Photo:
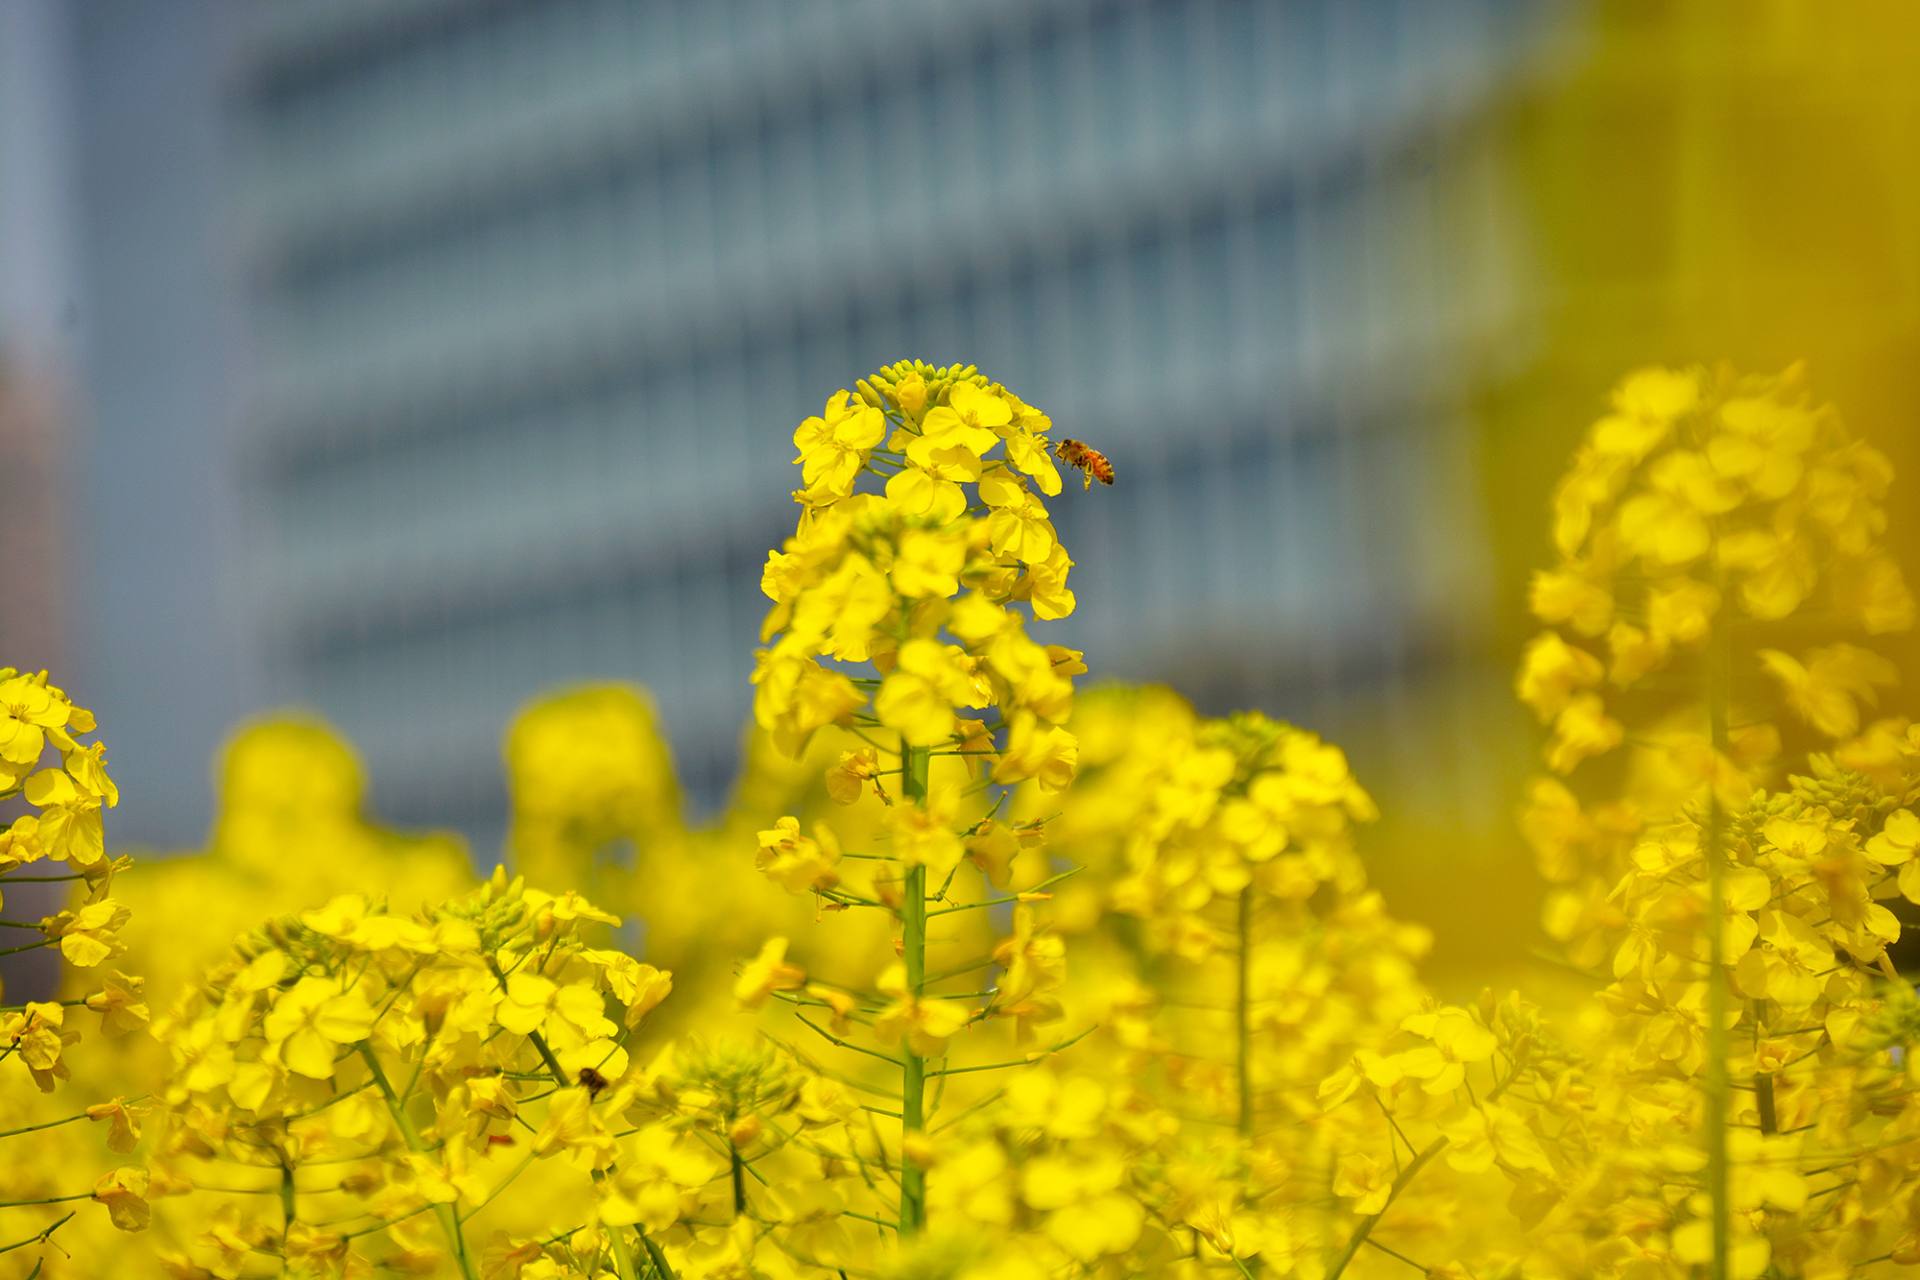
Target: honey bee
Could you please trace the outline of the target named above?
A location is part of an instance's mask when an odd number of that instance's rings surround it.
[[[1112,463],[1103,453],[1080,441],[1064,437],[1055,450],[1056,456],[1063,462],[1084,472],[1084,488],[1090,489],[1095,478],[1105,485],[1114,484],[1114,469]]]
[[[578,1073],[578,1083],[588,1090],[590,1098],[594,1098],[610,1084],[605,1076],[592,1067],[582,1067]]]

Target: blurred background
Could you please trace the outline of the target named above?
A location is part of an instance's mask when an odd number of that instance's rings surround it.
[[[5,0],[0,17],[0,659],[54,670],[101,718],[125,799],[112,824],[120,845],[194,846],[210,819],[209,762],[237,718],[273,706],[313,707],[359,745],[383,817],[462,832],[487,864],[503,834],[500,731],[529,695],[582,678],[632,678],[653,689],[693,804],[721,803],[738,759],[765,554],[792,526],[791,428],[858,373],[899,357],[974,361],[1114,458],[1119,484],[1055,502],[1082,608],[1066,628],[1097,676],[1168,682],[1211,712],[1256,705],[1341,740],[1386,810],[1378,873],[1401,913],[1440,922],[1439,971],[1471,974],[1532,927],[1536,879],[1510,819],[1536,738],[1508,691],[1550,485],[1619,373],[1647,362],[1811,363],[1814,386],[1912,474],[1920,358],[1920,16],[1906,3],[1337,0]]]

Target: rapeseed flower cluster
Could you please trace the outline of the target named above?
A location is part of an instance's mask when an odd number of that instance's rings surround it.
[[[679,790],[671,758],[651,702],[642,692],[625,686],[601,685],[566,691],[529,705],[510,727],[503,746],[512,800],[510,845],[514,866],[541,883],[562,883],[601,893],[599,864],[623,849],[642,850],[666,843],[679,833]]]
[[[117,876],[98,818],[116,800],[87,716],[40,677],[0,671],[0,798],[19,802],[0,839],[6,910],[47,879],[72,902],[15,922],[23,954],[61,958],[61,986],[0,1011],[0,1140],[34,1142],[43,1158],[0,1163],[0,1275],[588,1280],[1067,1280],[1072,1277],[1835,1277],[1920,1264],[1920,1112],[1911,1083],[1920,1012],[1896,950],[1920,900],[1920,727],[1900,716],[1887,637],[1913,624],[1913,600],[1884,540],[1891,468],[1807,394],[1802,376],[1648,369],[1626,379],[1553,498],[1554,566],[1538,575],[1517,692],[1543,723],[1546,771],[1530,785],[1521,824],[1550,888],[1544,921],[1558,969],[1588,983],[1446,1001],[1421,978],[1429,932],[1392,914],[1366,874],[1375,804],[1335,744],[1261,713],[1206,718],[1169,689],[1075,688],[1085,660],[1044,633],[1075,604],[1049,502],[1066,501],[1060,465],[1112,464],[975,368],[902,361],[855,381],[797,429],[797,528],[767,562],[753,714],[733,799],[712,821],[689,820],[651,702],[620,685],[565,690],[530,704],[506,734],[510,866],[477,878],[455,838],[390,831],[366,812],[364,775],[350,748],[318,722],[281,716],[242,729],[219,766],[219,814],[204,850]],[[111,1056],[74,1047],[95,1015],[125,1046]]]
[[[255,1272],[261,1258],[294,1276],[349,1274],[367,1267],[479,1277],[482,1264],[472,1221],[538,1162],[553,1162],[578,1175],[570,1231],[561,1252],[584,1269],[554,1274],[633,1274],[633,1253],[661,1247],[624,1216],[617,1190],[616,1122],[629,1091],[606,1083],[627,1076],[630,1039],[671,988],[670,976],[621,952],[590,945],[590,928],[618,922],[572,893],[549,896],[499,872],[478,890],[409,916],[355,893],[253,930],[155,1028],[172,1060],[164,1095],[167,1128],[155,1158],[169,1193],[193,1195],[202,1230],[169,1264],[181,1274],[235,1277]]]
[[[104,743],[83,741],[96,730],[96,719],[47,676],[0,666],[0,801],[17,800],[16,811],[0,830],[0,957],[58,956],[57,967],[70,974],[68,998],[51,988],[9,1004],[14,995],[0,988],[0,1260],[46,1244],[81,1211],[65,1207],[88,1199],[104,1205],[113,1227],[134,1232],[146,1226],[148,1171],[134,1164],[104,1172],[87,1188],[85,1171],[100,1162],[93,1150],[70,1162],[49,1163],[26,1154],[45,1134],[83,1124],[116,1156],[134,1151],[147,1107],[143,1097],[103,1096],[75,1110],[77,1090],[66,1089],[80,1044],[89,1028],[115,1039],[144,1027],[149,1018],[143,978],[125,973],[116,963],[127,950],[121,936],[131,912],[113,896],[114,878],[129,862],[106,853],[102,811],[118,804],[118,789],[107,771]],[[77,885],[71,906],[36,917],[30,908],[41,885]]]
[[[1799,369],[1763,379],[1702,370],[1643,370],[1622,383],[1555,496],[1554,539],[1561,563],[1535,578],[1531,605],[1547,629],[1527,648],[1518,693],[1553,728],[1546,761],[1557,777],[1534,783],[1523,823],[1550,882],[1546,928],[1601,985],[1574,1037],[1582,1051],[1551,1088],[1516,1089],[1554,1100],[1534,1114],[1528,1133],[1546,1144],[1549,1168],[1503,1161],[1529,1203],[1530,1274],[1633,1276],[1707,1267],[1714,1276],[1845,1275],[1917,1257],[1912,1222],[1883,1210],[1920,1192],[1907,1135],[1919,1119],[1894,1010],[1912,1001],[1889,951],[1920,882],[1906,874],[1919,781],[1905,720],[1864,721],[1899,673],[1874,643],[1914,624],[1914,599],[1882,541],[1891,470],[1883,455],[1850,435],[1832,409],[1812,402]]]
[[[1070,1011],[1100,1026],[1082,1070],[1096,1070],[1128,1137],[1126,1193],[1139,1204],[1127,1274],[1329,1275],[1377,1205],[1345,1192],[1360,1151],[1391,1179],[1395,1171],[1392,1129],[1376,1110],[1323,1111],[1323,1082],[1350,1062],[1357,1046],[1374,1044],[1432,1006],[1416,970],[1430,940],[1426,930],[1394,920],[1366,881],[1355,838],[1376,811],[1339,750],[1309,732],[1254,714],[1207,720],[1165,690],[1103,690],[1087,697],[1073,721],[1083,743],[1082,772],[1053,825],[1054,840],[1083,859],[1090,872],[1062,888],[1061,929],[1071,936],[1075,968],[1063,994]],[[1031,788],[1022,801],[1038,806],[1048,799]]]
[[[1048,417],[973,368],[902,362],[837,393],[794,434],[803,481],[798,530],[767,561],[761,588],[774,604],[763,623],[756,673],[756,721],[788,755],[799,755],[821,728],[842,726],[863,744],[841,753],[822,783],[842,806],[881,810],[872,848],[851,849],[825,820],[805,828],[791,815],[758,833],[756,866],[785,890],[813,895],[823,914],[872,909],[896,923],[898,942],[861,983],[818,982],[787,958],[787,939],[772,938],[742,974],[735,993],[749,1007],[774,997],[796,1005],[803,1025],[858,1052],[898,1066],[899,1131],[882,1161],[894,1188],[880,1197],[902,1236],[919,1233],[927,1219],[929,1083],[952,1066],[962,1034],[987,1021],[1008,1023],[1020,1044],[1060,1018],[1061,947],[1033,912],[1053,878],[1007,894],[1012,859],[1044,849],[1044,822],[1008,822],[992,789],[1028,781],[1056,793],[1072,783],[1078,744],[1063,724],[1072,709],[1072,677],[1085,671],[1080,652],[1031,639],[1029,625],[1068,616],[1075,606],[1067,581],[1072,562],[1041,499],[1063,490],[1047,439]],[[1012,907],[1012,934],[987,955],[956,953],[942,917]]]

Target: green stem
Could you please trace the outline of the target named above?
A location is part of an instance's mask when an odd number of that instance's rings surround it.
[[[1368,1240],[1373,1229],[1421,1169],[1446,1148],[1449,1139],[1441,1135],[1416,1155],[1391,1184],[1386,1203],[1379,1212],[1362,1219],[1357,1225],[1335,1266],[1326,1274],[1326,1280],[1337,1280],[1359,1250]],[[1504,1081],[1498,1081],[1487,1095],[1486,1105],[1495,1104],[1519,1079],[1527,1056],[1522,1049],[1515,1056],[1510,1073]],[[1398,1133],[1399,1127],[1388,1111],[1387,1117]]]
[[[1254,1136],[1253,1092],[1251,1078],[1250,1025],[1250,956],[1252,936],[1252,888],[1250,884],[1240,892],[1237,907],[1237,938],[1235,1016],[1238,1105],[1237,1128],[1242,1138],[1249,1140]]]
[[[279,1188],[279,1196],[283,1214],[282,1247],[284,1253],[288,1235],[297,1219],[297,1203],[295,1181],[293,1166],[289,1163],[283,1163],[281,1167],[281,1180]]]
[[[1444,1136],[1436,1139],[1423,1150],[1404,1168],[1391,1185],[1386,1203],[1379,1212],[1363,1218],[1357,1225],[1337,1262],[1327,1273],[1327,1280],[1338,1280],[1359,1250],[1367,1241],[1374,1227],[1417,1173],[1446,1147],[1448,1140]]]
[[[616,1226],[608,1229],[608,1236],[615,1266],[616,1275],[622,1280],[638,1280],[638,1275],[631,1249],[623,1229]],[[671,1275],[671,1271],[662,1271],[663,1275]],[[648,1252],[652,1252],[650,1241]]]
[[[638,1280],[638,1274],[632,1254],[622,1229],[615,1227],[608,1230],[609,1246],[614,1258],[616,1274],[621,1280]],[[528,1039],[541,1057],[556,1085],[563,1089],[571,1084],[557,1058],[539,1031],[529,1032]],[[657,1275],[665,1280],[676,1280],[675,1274],[661,1250],[637,1224],[634,1229],[653,1264]],[[592,1175],[595,1182],[603,1180],[611,1170],[595,1170]],[[505,980],[498,967],[489,962],[504,989]]]
[[[979,902],[954,905],[930,910],[926,913],[929,919],[957,912],[990,908],[1031,899],[1031,895],[1043,893],[1051,887],[1080,873],[1085,868],[1076,866],[1049,877],[1018,893],[1009,894]]]
[[[1730,1271],[1730,1219],[1728,1121],[1730,1086],[1728,1070],[1729,1042],[1729,992],[1724,968],[1725,870],[1724,830],[1725,819],[1716,784],[1720,762],[1727,748],[1731,669],[1730,638],[1724,613],[1730,607],[1723,576],[1719,574],[1720,602],[1715,612],[1706,664],[1710,757],[1704,856],[1707,862],[1709,958],[1705,1137],[1713,1251],[1710,1272],[1712,1280],[1727,1280]]]
[[[75,1216],[76,1211],[70,1211],[33,1235],[0,1247],[0,1255],[36,1243],[47,1242],[56,1231]],[[38,1271],[38,1263],[34,1270]]]
[[[1778,1118],[1774,1079],[1772,1074],[1756,1070],[1752,1077],[1752,1085],[1756,1098],[1759,1128],[1762,1134],[1770,1136],[1778,1134]],[[1754,1047],[1758,1049],[1762,1029],[1766,1022],[1764,1001],[1755,1000],[1750,1003],[1750,1013],[1753,1021]]]
[[[653,1265],[658,1276],[672,1280],[674,1273],[659,1245],[648,1235],[641,1233],[639,1238]]]
[[[501,1180],[487,1196],[470,1210],[461,1216],[462,1225],[469,1222],[509,1188],[533,1163],[538,1157],[538,1152],[530,1150],[519,1163]]]
[[[1044,1058],[1063,1051],[1075,1045],[1097,1029],[1098,1024],[1093,1024],[1070,1037],[1045,1048],[1030,1053],[1023,1058],[963,1066],[949,1066],[925,1073],[932,1077],[941,1077],[1030,1066]]]
[[[88,1118],[85,1112],[37,1124],[6,1131],[0,1133],[0,1140],[72,1123]]]
[[[925,867],[917,865],[908,871],[904,888],[902,946],[910,997],[918,1001],[925,988],[927,915]],[[924,1130],[926,1062],[908,1043],[902,1045],[902,1141]],[[902,1148],[899,1234],[904,1238],[918,1233],[925,1225],[925,1173]],[[930,759],[928,749],[902,744],[902,789],[906,801],[924,806],[928,794]]]
[[[413,1124],[370,1044],[362,1041],[356,1047],[384,1098],[391,1116],[410,1150],[422,1154],[428,1149]],[[433,1211],[451,1248],[464,1280],[479,1280],[468,1255],[458,1216],[452,1205],[435,1204]]]
[[[0,1208],[20,1208],[92,1199],[92,1192],[82,1192],[68,1195],[13,1201],[0,1201]]]
[[[1236,913],[1237,935],[1235,1005],[1236,1060],[1238,1095],[1237,1130],[1243,1143],[1251,1143],[1255,1133],[1250,1018],[1250,975],[1253,934],[1253,887],[1251,882],[1239,893]],[[1259,1277],[1264,1269],[1258,1256],[1241,1264],[1242,1273],[1250,1277]]]

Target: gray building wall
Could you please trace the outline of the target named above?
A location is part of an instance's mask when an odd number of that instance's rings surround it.
[[[274,6],[94,4],[74,23],[93,436],[84,455],[101,510],[87,542],[87,662],[132,800],[121,830],[151,840],[192,839],[203,810],[188,803],[219,725],[252,701],[306,701],[339,722],[368,755],[383,813],[498,836],[500,729],[523,698],[568,679],[625,676],[653,686],[694,795],[719,799],[747,711],[760,562],[792,524],[790,429],[860,371],[901,356],[974,360],[1115,458],[1120,484],[1055,502],[1082,609],[1063,629],[1099,675],[1169,680],[1211,705],[1282,708],[1414,669],[1448,652],[1484,578],[1460,402],[1477,352],[1517,314],[1513,222],[1485,121],[1511,83],[1533,72],[1555,7],[1500,0],[658,0],[284,0]]]
[[[233,721],[262,697],[251,605],[243,590],[244,532],[235,464],[235,390],[244,352],[225,198],[231,156],[225,96],[232,10],[209,0],[154,5],[111,1],[100,5],[58,5],[72,68],[68,80],[75,263],[72,334],[77,358],[65,527],[79,568],[74,581],[72,692],[97,712],[123,798],[111,829],[122,842],[188,845],[204,836],[209,806],[209,758]]]

